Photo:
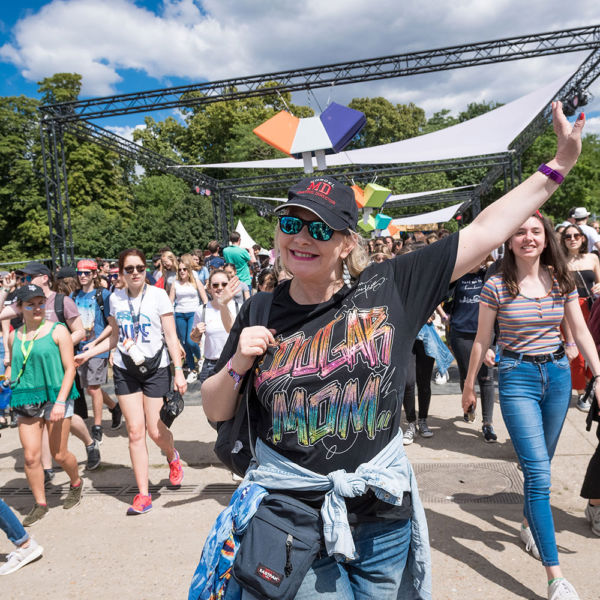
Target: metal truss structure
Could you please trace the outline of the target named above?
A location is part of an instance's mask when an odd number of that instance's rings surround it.
[[[571,52],[594,50],[578,71],[556,97],[562,98],[582,86],[586,86],[598,76],[598,63],[600,59],[600,25],[597,25],[402,54],[202,83],[192,85],[40,106],[43,168],[47,202],[52,260],[66,264],[73,261],[74,254],[70,222],[70,211],[63,137],[66,132],[94,141],[106,148],[133,159],[141,165],[173,174],[195,185],[210,189],[214,212],[216,237],[226,237],[228,222],[232,225],[232,198],[254,205],[261,214],[273,211],[271,205],[258,199],[241,198],[247,191],[277,189],[297,180],[297,172],[280,173],[240,179],[217,180],[204,175],[200,170],[182,165],[138,145],[92,123],[93,119],[180,107],[198,106],[215,102],[239,99],[420,74]],[[395,176],[487,166],[487,175],[471,196],[476,210],[479,200],[508,169],[514,182],[516,157],[518,166],[521,153],[545,127],[548,121],[547,111],[542,111],[514,143],[511,154],[416,165],[356,166],[327,169],[332,175],[357,181],[371,180],[374,176]]]

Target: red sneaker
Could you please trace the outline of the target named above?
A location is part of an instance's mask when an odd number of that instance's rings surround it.
[[[146,513],[152,509],[152,500],[151,495],[147,495],[137,494],[134,498],[132,505],[127,509],[127,515],[133,515]]]
[[[181,464],[180,459],[179,453],[175,449],[175,456],[169,464],[170,472],[169,477],[170,481],[173,486],[179,486],[183,479],[183,469]]]

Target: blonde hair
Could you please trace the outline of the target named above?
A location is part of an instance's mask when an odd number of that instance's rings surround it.
[[[176,278],[179,283],[181,283],[179,268],[180,265],[184,265],[187,269],[188,277],[187,283],[191,284],[198,291],[198,282],[194,273],[194,266],[192,262],[191,255],[187,254],[182,256],[177,268],[177,273]]]
[[[167,258],[171,260],[172,266],[171,270],[178,272],[178,261],[176,257],[173,252],[169,251],[165,251],[161,253],[161,269],[163,268],[163,264],[162,262],[164,258]]]

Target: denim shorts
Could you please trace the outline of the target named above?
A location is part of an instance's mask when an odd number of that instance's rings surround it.
[[[48,401],[40,406],[38,411],[33,415],[28,418],[42,418],[49,421],[50,419],[50,415],[54,406],[54,403]],[[74,412],[74,399],[68,399],[65,404],[65,410],[63,418],[69,418],[73,416]],[[23,418],[23,415],[19,415],[17,406],[15,410],[19,418]]]

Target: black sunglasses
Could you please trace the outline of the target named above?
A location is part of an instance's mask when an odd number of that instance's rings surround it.
[[[211,286],[215,289],[222,288],[226,288],[228,284],[229,283],[212,283]]]
[[[334,233],[334,230],[322,221],[306,221],[297,217],[289,216],[281,216],[279,219],[279,226],[281,231],[288,235],[294,235],[299,233],[306,224],[309,233],[312,238],[318,241],[329,241],[332,237]]]
[[[123,268],[124,272],[130,275],[134,273],[134,271],[137,271],[137,273],[142,273],[146,271],[146,267],[143,265],[139,265],[139,264],[134,266],[132,265]]]

